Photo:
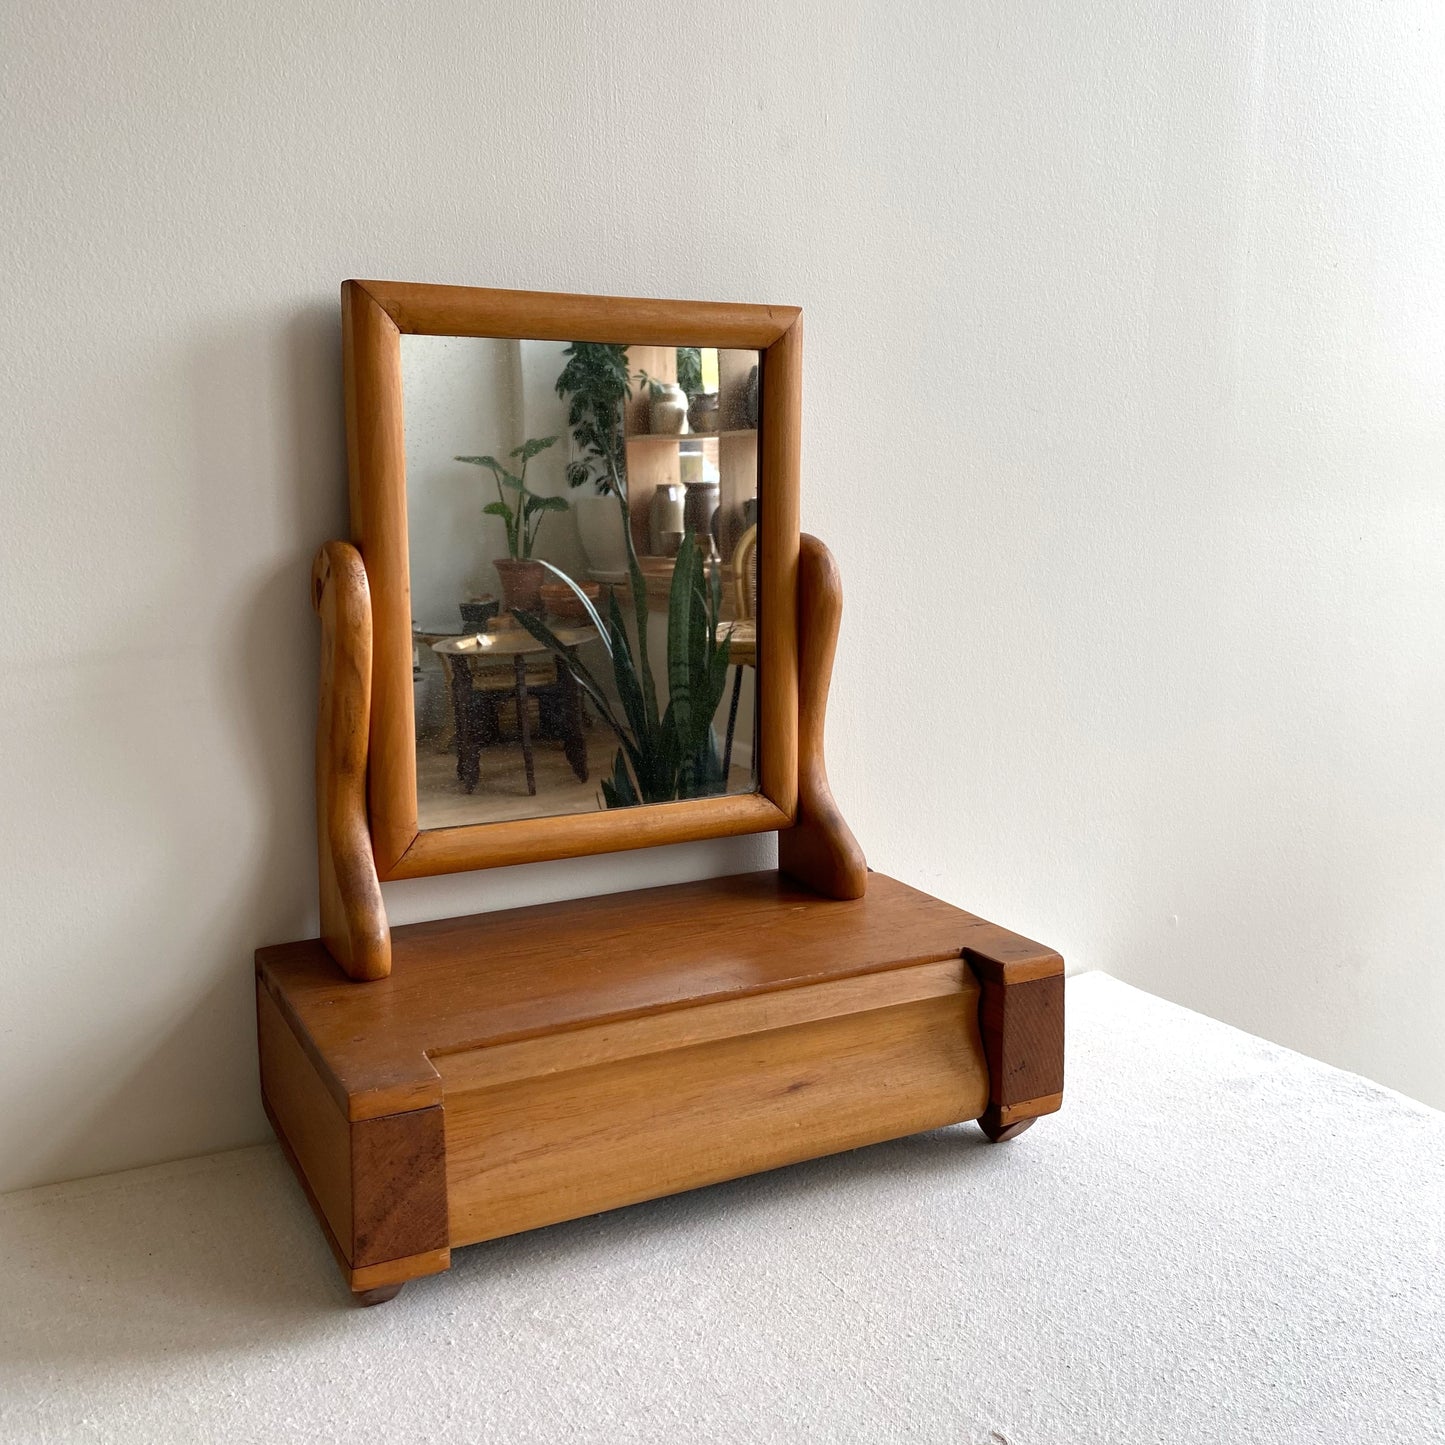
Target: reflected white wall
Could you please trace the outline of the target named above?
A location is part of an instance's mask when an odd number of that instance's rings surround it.
[[[564,477],[569,444],[565,404],[554,389],[564,363],[563,343],[405,335],[401,343],[413,620],[435,632],[461,625],[456,604],[475,595],[501,592],[493,560],[507,556],[504,522],[481,509],[498,496],[490,470],[454,460],[457,456],[493,455],[515,472],[519,464],[507,454],[528,439],[557,436],[556,444],[530,461],[527,473],[528,488],[542,495],[572,496]],[[543,517],[535,555],[575,573],[584,565],[571,512]]]
[[[492,455],[501,459],[521,441],[519,343],[489,339],[402,335],[401,352],[413,621],[430,630],[455,629],[461,624],[456,604],[474,595],[498,590],[490,557],[506,555],[502,519],[483,515],[482,507],[497,495],[490,471],[454,460],[459,455]]]

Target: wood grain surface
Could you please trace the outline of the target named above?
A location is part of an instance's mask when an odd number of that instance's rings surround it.
[[[329,542],[319,550],[312,568],[312,600],[321,624],[321,663],[315,763],[319,896],[322,939],[337,962],[354,979],[382,978],[391,970],[390,931],[375,865],[367,817],[367,756],[372,676],[372,624],[366,574],[358,551],[347,543]]]
[[[449,1236],[446,1185],[446,1145],[443,1110],[439,1105],[426,1108],[352,1122],[352,1182],[353,1214],[351,1262],[354,1270],[447,1249]]]
[[[990,1089],[988,1105],[979,1123],[989,1137],[1000,1141],[1020,1134],[1034,1119],[1058,1110],[1062,1105],[1064,1082],[1064,963],[1056,953],[1019,936],[1013,935],[966,948],[963,957],[981,981],[980,1026],[989,1069]]]
[[[386,876],[389,881],[489,867],[523,864],[545,857],[578,857],[664,845],[689,839],[743,835],[789,827],[792,819],[763,794],[741,794],[647,806],[434,829],[417,833],[411,845]],[[476,863],[479,832],[486,832],[486,864]]]
[[[346,283],[369,294],[404,333],[567,341],[582,339],[619,344],[767,349],[795,324],[801,312],[796,307],[526,291],[359,279]]]
[[[448,1086],[448,1182],[454,1247],[972,1118],[985,1106],[988,1084],[969,994],[954,994],[655,1052],[454,1094]]]
[[[447,1054],[432,1053],[450,1101],[457,1092],[480,1090],[518,1079],[558,1073],[645,1055],[686,1048],[726,1038],[773,1031],[844,1014],[864,1012],[939,997],[952,997],[977,1014],[978,983],[961,959],[952,959],[691,1006]]]
[[[416,776],[412,674],[412,624],[409,594],[409,550],[405,482],[405,455],[400,333],[394,321],[365,289],[348,282],[342,289],[343,351],[352,540],[361,554],[368,577],[372,604],[373,676],[369,734],[369,814],[378,875],[384,878],[416,834]]]
[[[347,1275],[399,1259],[445,1252],[448,1243],[443,1111],[437,1106],[352,1122],[326,1087],[290,1021],[267,990],[258,985],[257,1008],[261,1085],[266,1111]],[[429,1271],[412,1267],[406,1278]]]
[[[258,1048],[262,1097],[277,1133],[286,1145],[290,1159],[326,1226],[340,1261],[349,1268],[352,1224],[350,1125],[342,1104],[334,1098],[273,998],[257,983]]]
[[[759,527],[757,550],[757,628],[758,772],[761,793],[792,821],[797,808],[799,715],[798,594],[801,501],[800,494],[802,406],[802,316],[798,312],[789,327],[760,354]]]
[[[974,1117],[991,1138],[1007,1138],[1062,1102],[1062,962],[1049,950],[880,874],[860,899],[832,901],[774,871],[396,928],[390,976],[360,983],[343,976],[318,939],[257,952],[260,1046],[264,1102],[354,1291],[378,1290],[448,1266],[448,1248]]]
[[[966,948],[1005,951],[1013,934],[878,873],[863,898],[845,902],[825,899],[773,871],[764,872],[394,928],[393,971],[387,979],[357,985],[343,978],[316,939],[263,949],[256,956],[260,978],[291,1020],[340,1107],[354,1120],[442,1102],[442,1084],[428,1056],[679,1007],[960,957]]]
[[[821,894],[834,899],[857,899],[867,889],[868,872],[864,854],[832,797],[825,766],[825,719],[828,693],[842,611],[842,585],[832,553],[815,536],[801,538],[798,590],[799,662],[800,688],[798,802],[795,826],[779,835],[779,865],[785,872]]]

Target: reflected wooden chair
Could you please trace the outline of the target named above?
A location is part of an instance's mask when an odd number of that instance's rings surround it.
[[[734,550],[732,561],[733,620],[719,624],[719,637],[726,637],[729,647],[729,662],[735,669],[725,740],[723,775],[725,780],[729,777],[737,716],[743,680],[743,667],[757,667],[756,609],[758,525],[753,524],[742,533]]]

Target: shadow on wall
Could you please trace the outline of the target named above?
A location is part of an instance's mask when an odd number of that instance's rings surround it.
[[[251,952],[262,943],[315,932],[312,757],[318,637],[308,604],[309,568],[317,544],[345,531],[345,453],[339,329],[335,307],[318,305],[280,318],[251,316],[185,358],[174,374],[153,379],[192,415],[194,440],[176,468],[188,472],[189,487],[178,484],[171,571],[137,580],[132,609],[107,629],[113,642],[74,662],[87,673],[87,697],[103,700],[104,725],[85,728],[94,745],[73,760],[77,785],[128,843],[123,904],[97,902],[93,919],[67,941],[72,952],[104,949],[116,983],[107,994],[75,978],[67,1007],[78,1024],[66,1083],[42,1096],[24,1143],[33,1153],[16,1171],[23,1181],[67,1178],[269,1138],[256,1084]],[[247,555],[269,559],[261,570],[243,566]],[[177,623],[158,637],[157,616]]]

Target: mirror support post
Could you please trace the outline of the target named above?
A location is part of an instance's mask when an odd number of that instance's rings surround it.
[[[359,551],[348,543],[334,541],[323,544],[312,565],[311,600],[321,622],[321,662],[316,747],[317,831],[321,935],[326,948],[344,972],[355,980],[386,978],[391,969],[391,939],[368,827],[366,796],[372,677],[372,609],[367,575]]]
[[[828,783],[824,757],[824,727],[827,699],[842,610],[841,576],[832,554],[819,539],[805,534],[801,538],[798,574],[799,682],[799,793],[796,825],[779,833],[779,869],[825,897],[844,900],[861,898],[866,892],[868,868],[862,851],[833,799]]]

